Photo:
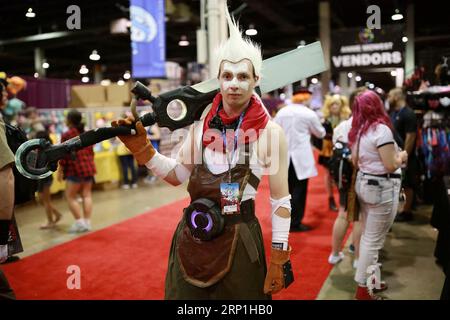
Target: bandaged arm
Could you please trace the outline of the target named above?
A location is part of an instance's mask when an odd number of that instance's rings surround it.
[[[268,154],[271,165],[278,165],[278,170],[272,173],[269,177],[271,210],[272,228],[272,247],[279,249],[286,250],[288,249],[288,240],[290,227],[291,215],[290,217],[291,209],[290,196],[288,187],[287,148],[287,142],[283,131],[278,125],[274,124],[271,130],[277,132],[279,138],[274,141],[278,141],[278,148],[272,148],[271,143],[268,143]],[[272,139],[268,139],[269,141],[273,141]]]
[[[182,145],[175,159],[163,155],[158,152],[146,163],[146,167],[151,170],[153,174],[161,178],[170,184],[176,186],[181,184],[189,178],[194,165],[194,133],[193,135],[194,125],[192,125],[187,136]]]

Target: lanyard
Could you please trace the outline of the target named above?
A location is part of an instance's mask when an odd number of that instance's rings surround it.
[[[233,152],[228,152],[227,145],[226,131],[225,126],[223,127],[222,131],[223,145],[226,153],[228,165],[228,183],[231,183],[231,163],[234,156],[234,153],[237,148],[238,136],[240,127],[242,123],[245,113],[245,111],[243,111],[240,116],[239,119],[238,124],[235,130],[234,134],[233,147],[232,151]],[[230,157],[230,153],[231,153],[231,159]]]

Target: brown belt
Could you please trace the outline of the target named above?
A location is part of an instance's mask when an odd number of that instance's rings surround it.
[[[237,214],[223,215],[224,219],[226,225],[231,225],[243,222],[247,223],[255,219],[256,219],[255,212],[255,204],[253,199],[250,199],[240,203],[240,213]]]

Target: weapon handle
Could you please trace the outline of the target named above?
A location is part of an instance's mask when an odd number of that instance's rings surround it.
[[[100,128],[92,130],[87,131],[83,133],[78,136],[64,142],[62,144],[50,146],[44,150],[48,163],[55,162],[63,158],[72,151],[76,151],[81,149],[95,144],[102,141],[115,137],[119,135],[128,135],[132,134],[134,130],[134,125],[129,127],[125,126],[114,127]]]
[[[127,126],[100,128],[92,130],[87,131],[83,133],[79,136],[81,142],[80,147],[81,148],[89,146],[105,140],[110,139],[119,135],[130,135],[134,133],[134,125],[129,127]]]
[[[152,102],[153,104],[156,100],[156,98],[151,95],[151,91],[144,85],[141,83],[142,82],[136,81],[135,85],[132,89],[131,92],[135,95],[137,99],[148,100]]]

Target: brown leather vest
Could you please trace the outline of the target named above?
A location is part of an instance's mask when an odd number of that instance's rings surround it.
[[[198,287],[208,287],[216,283],[226,275],[231,267],[237,242],[240,234],[245,246],[250,251],[251,260],[257,259],[257,252],[253,249],[249,249],[255,247],[247,226],[238,222],[247,221],[255,218],[253,200],[247,200],[241,207],[242,220],[235,220],[231,223],[227,223],[227,216],[225,216],[225,225],[223,233],[210,241],[201,241],[193,238],[188,227],[184,226],[178,237],[177,254],[183,276],[186,281]],[[221,199],[220,184],[228,181],[228,170],[220,174],[214,174],[208,169],[204,159],[201,164],[195,166],[192,172],[187,189],[191,197],[191,202],[201,198],[208,198],[219,204]],[[231,169],[231,182],[238,182],[242,193],[248,182],[257,190],[259,179],[251,173],[249,165],[250,153],[248,144],[244,148],[239,148],[239,160],[235,167]]]
[[[228,170],[220,174],[214,174],[208,169],[204,159],[203,159],[202,164],[196,165],[192,171],[187,189],[190,195],[192,202],[200,198],[207,198],[212,200],[219,204],[221,199],[220,188],[220,184],[228,182]],[[238,183],[241,189],[241,196],[247,183],[250,183],[256,190],[259,183],[259,179],[251,173],[249,166],[250,153],[249,155],[250,146],[246,143],[245,148],[239,148],[239,158],[235,167],[231,169],[231,182]]]

